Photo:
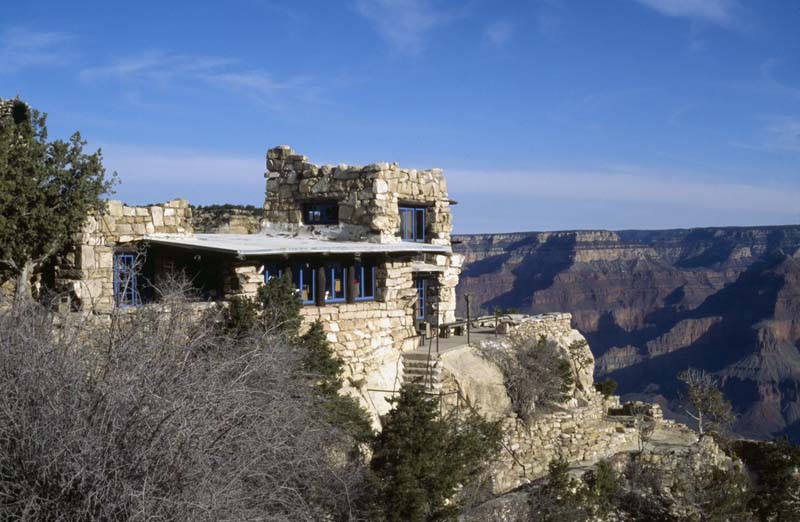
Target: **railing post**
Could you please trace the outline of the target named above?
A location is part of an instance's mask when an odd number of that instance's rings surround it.
[[[470,300],[471,294],[466,294],[464,295],[466,302],[467,328],[467,344],[469,347],[470,343],[471,318],[470,304]]]

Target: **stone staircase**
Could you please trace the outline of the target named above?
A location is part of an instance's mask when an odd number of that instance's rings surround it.
[[[438,356],[434,353],[429,354],[427,350],[417,350],[403,353],[403,382],[408,383],[415,382],[424,385],[428,391],[437,392],[441,391],[441,384],[440,379],[442,370]]]

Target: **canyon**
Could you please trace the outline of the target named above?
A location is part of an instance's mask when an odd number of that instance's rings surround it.
[[[628,399],[643,399],[659,403],[668,416],[684,421],[679,404],[681,392],[676,374],[689,367],[702,368],[717,375],[738,416],[733,429],[742,436],[763,439],[786,435],[795,442],[800,439],[800,226],[759,227],[664,230],[534,232],[454,236],[454,250],[464,256],[464,267],[458,289],[458,315],[465,316],[465,294],[470,294],[471,315],[511,309],[524,313],[569,312],[573,317],[573,326],[587,338],[597,360],[595,375],[597,379],[613,378],[620,384],[617,393]]]

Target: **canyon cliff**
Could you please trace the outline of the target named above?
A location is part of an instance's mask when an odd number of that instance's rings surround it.
[[[691,366],[705,369],[718,375],[739,416],[734,429],[743,435],[762,439],[784,434],[798,442],[800,436],[800,226],[785,226],[651,231],[580,231],[471,235],[457,236],[454,249],[466,257],[457,295],[471,294],[471,313],[490,313],[496,308],[513,308],[525,313],[568,312],[573,315],[573,326],[586,336],[597,359],[596,377],[616,379],[620,394],[657,401],[669,412],[679,414],[677,373]],[[463,296],[459,302],[461,315],[465,314]]]

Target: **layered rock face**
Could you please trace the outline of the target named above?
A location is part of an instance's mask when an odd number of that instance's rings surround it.
[[[473,313],[511,307],[527,313],[572,312],[575,327],[586,336],[597,359],[596,376],[617,379],[622,394],[645,393],[666,406],[678,396],[676,374],[690,365],[716,372],[740,415],[736,428],[741,434],[763,438],[785,433],[800,441],[800,355],[797,345],[800,340],[800,226],[728,228],[658,231],[594,231],[457,236],[456,250],[464,255],[465,264],[457,294],[472,293]],[[465,312],[462,298],[459,313]]]

